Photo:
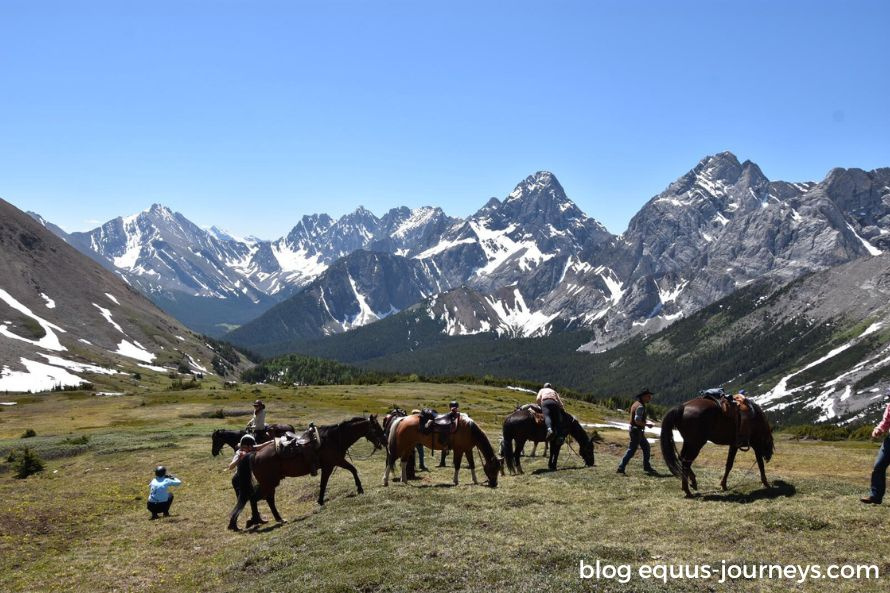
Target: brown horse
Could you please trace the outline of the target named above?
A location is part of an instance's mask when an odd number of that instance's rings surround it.
[[[435,450],[451,449],[454,453],[454,484],[458,485],[458,474],[463,456],[466,455],[473,482],[478,485],[475,469],[475,462],[472,449],[477,446],[485,459],[483,469],[488,479],[488,485],[493,488],[497,486],[497,480],[501,465],[489,440],[483,431],[467,416],[463,415],[459,418],[457,428],[453,434],[428,434],[420,431],[421,417],[416,415],[393,419],[387,446],[387,459],[383,485],[388,486],[390,472],[394,470],[395,459],[401,460],[401,479],[403,484],[407,484],[406,470],[408,461],[418,443]]]
[[[689,487],[697,491],[697,481],[691,465],[707,441],[730,447],[721,484],[723,490],[727,490],[727,479],[733,465],[738,448],[737,420],[725,413],[713,399],[698,397],[678,406],[668,412],[662,422],[660,441],[663,458],[672,474],[682,479],[682,487],[687,497],[692,497]],[[771,487],[765,475],[764,463],[770,460],[774,451],[774,442],[769,424],[761,408],[749,399],[754,415],[750,422],[750,444],[755,454],[762,484],[767,488]],[[679,431],[683,439],[683,445],[678,457],[673,435],[674,428]]]
[[[241,484],[239,499],[230,516],[229,529],[237,530],[237,519],[246,504],[250,501],[252,514],[247,526],[261,522],[256,504],[258,500],[265,498],[277,522],[283,522],[274,502],[275,490],[284,477],[296,477],[309,474],[311,469],[304,455],[284,458],[272,445],[246,456],[239,464],[238,473]],[[359,495],[364,492],[356,468],[345,459],[346,451],[362,437],[367,438],[377,449],[385,446],[383,430],[374,414],[368,418],[358,417],[333,425],[317,427],[320,440],[317,452],[321,475],[320,491],[317,504],[323,505],[326,486],[335,467],[342,467],[352,473]],[[254,491],[251,482],[251,474],[258,484]]]

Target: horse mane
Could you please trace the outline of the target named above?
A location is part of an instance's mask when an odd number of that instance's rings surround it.
[[[359,421],[365,421],[369,419],[363,416],[355,416],[355,417],[342,421],[336,424],[319,426],[317,428],[319,432],[319,436],[323,436],[337,429],[341,428],[345,425],[353,423]]]
[[[470,429],[475,441],[476,446],[481,450],[485,459],[488,460],[496,457],[494,450],[487,436],[475,422],[470,423]]]
[[[577,418],[572,415],[568,414],[571,419],[570,426],[570,435],[574,437],[581,445],[586,446],[592,444],[592,441],[583,426]]]

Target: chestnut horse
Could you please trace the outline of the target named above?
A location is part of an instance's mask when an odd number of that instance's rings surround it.
[[[721,484],[723,490],[727,490],[727,479],[733,465],[738,448],[737,422],[734,418],[725,414],[720,406],[712,399],[699,397],[686,402],[669,411],[662,421],[660,440],[662,455],[672,474],[682,479],[682,487],[687,497],[693,497],[689,489],[697,490],[697,481],[691,465],[707,441],[730,447]],[[770,460],[774,451],[774,443],[770,426],[760,406],[749,400],[754,415],[750,422],[750,445],[754,452],[759,469],[761,482],[766,489],[771,487],[765,475],[764,463]],[[678,457],[673,435],[674,428],[679,431],[683,439],[683,445]]]
[[[546,442],[546,427],[542,424],[538,424],[535,420],[527,411],[519,409],[509,415],[504,421],[502,432],[503,438],[503,454],[508,468],[511,474],[524,473],[520,461],[522,452],[527,440],[535,443]],[[594,466],[594,448],[591,439],[577,419],[567,412],[563,412],[562,425],[567,427],[568,433],[579,443],[579,453],[587,467]],[[565,439],[557,438],[551,443],[548,466],[552,470],[556,469],[561,446]]]
[[[467,416],[462,414],[459,419],[456,431],[448,435],[420,432],[420,415],[411,415],[394,419],[391,424],[387,450],[386,468],[383,481],[383,486],[388,486],[390,472],[394,470],[395,459],[401,460],[401,478],[403,484],[407,484],[406,470],[408,461],[418,443],[435,450],[451,449],[454,454],[454,484],[458,485],[458,474],[463,456],[466,455],[473,482],[478,485],[475,469],[475,462],[472,449],[477,446],[485,460],[483,469],[488,479],[488,486],[493,488],[497,486],[497,480],[501,465],[489,440],[483,431]]]
[[[261,522],[256,503],[261,499],[266,500],[277,522],[283,522],[274,502],[275,490],[284,477],[296,477],[309,474],[311,469],[304,455],[293,457],[283,457],[274,446],[269,446],[244,457],[239,464],[238,473],[241,484],[239,499],[230,516],[229,529],[238,530],[237,519],[245,505],[250,501],[252,514],[247,526]],[[326,486],[335,467],[342,467],[352,473],[359,494],[364,493],[356,468],[344,458],[348,449],[362,437],[367,438],[377,449],[385,446],[383,430],[374,414],[368,418],[356,417],[338,424],[318,427],[320,442],[317,450],[318,462],[321,469],[321,478],[318,504],[323,505]],[[258,484],[254,491],[251,482],[251,474]]]
[[[248,433],[245,429],[235,430],[217,429],[212,434],[212,456],[218,456],[225,445],[230,446],[233,450],[237,450],[241,438]],[[257,440],[257,444],[270,440],[270,438],[283,436],[287,432],[295,432],[294,426],[287,424],[267,424],[266,429]]]

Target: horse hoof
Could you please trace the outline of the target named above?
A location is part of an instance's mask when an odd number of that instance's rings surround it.
[[[362,489],[358,489],[357,492],[359,495],[364,494],[364,490]]]
[[[236,525],[229,525],[227,528],[232,531],[235,532],[239,532],[242,530]]]

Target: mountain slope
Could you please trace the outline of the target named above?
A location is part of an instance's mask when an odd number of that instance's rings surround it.
[[[790,422],[814,421],[855,422],[873,418],[881,410],[880,400],[890,386],[890,255],[861,258],[838,267],[809,275],[785,285],[768,277],[743,288],[654,335],[635,337],[603,353],[594,354],[577,351],[591,336],[590,331],[567,331],[540,338],[506,339],[491,333],[450,337],[445,332],[449,321],[430,315],[429,301],[353,332],[302,344],[299,352],[381,370],[429,374],[502,376],[541,382],[548,380],[591,393],[592,397],[626,396],[645,385],[656,391],[659,403],[679,403],[706,387],[746,388],[762,402],[775,421]]]
[[[77,385],[88,379],[103,375],[152,371],[165,373],[182,365],[195,371],[212,372],[212,363],[217,354],[202,339],[159,310],[143,296],[116,276],[76,250],[33,219],[0,199],[0,391],[47,390],[57,385]]]

